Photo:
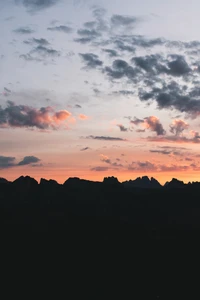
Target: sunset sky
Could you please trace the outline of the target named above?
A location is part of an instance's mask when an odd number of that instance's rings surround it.
[[[174,177],[186,181],[200,181],[200,34],[199,1],[173,0],[163,1],[155,0],[0,0],[0,70],[1,74],[0,89],[0,176],[12,181],[22,175],[28,175],[38,180],[42,177],[48,179],[53,178],[62,184],[69,176],[99,181],[108,176],[116,176],[121,181],[127,180],[146,175],[158,179],[162,184]]]

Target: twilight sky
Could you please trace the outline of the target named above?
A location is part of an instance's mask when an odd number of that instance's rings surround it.
[[[62,184],[68,177],[77,177],[94,180],[101,180],[106,176],[116,176],[121,181],[145,175],[153,176],[163,183],[175,176],[186,182],[200,180],[200,37],[199,32],[200,24],[199,13],[200,1],[172,0],[165,1],[155,0],[6,0],[0,0],[0,35],[2,39],[0,47],[0,176],[12,180],[22,175],[29,175],[38,180],[42,177],[55,179]]]

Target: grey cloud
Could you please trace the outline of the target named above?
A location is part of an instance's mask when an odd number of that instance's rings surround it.
[[[86,44],[92,42],[93,41],[93,37],[84,37],[82,38],[78,38],[74,39],[74,41],[82,44]]]
[[[128,130],[128,128],[127,128],[123,125],[121,124],[116,125],[119,127],[120,131],[125,132],[129,131]]]
[[[12,167],[16,164],[14,163],[15,161],[15,157],[12,157],[0,156],[0,169],[4,169],[7,168]]]
[[[20,0],[15,2],[20,3],[24,5],[28,10],[32,12],[32,11],[36,11],[45,9],[49,8],[54,5],[58,3],[61,0]]]
[[[91,136],[87,136],[86,139],[93,139],[97,140],[112,141],[126,141],[125,139],[117,137],[103,136],[97,136],[89,135]]]
[[[27,156],[23,158],[23,160],[18,163],[19,166],[28,165],[33,163],[34,164],[39,162],[40,160],[40,159],[34,156]]]
[[[115,27],[126,27],[130,28],[131,27],[135,27],[135,25],[141,20],[137,17],[130,16],[118,15],[113,15],[111,18],[111,24]]]
[[[82,108],[82,106],[78,104],[76,104],[75,107],[78,108]]]
[[[154,100],[156,101],[159,109],[168,109],[173,108],[181,112],[184,112],[189,114],[194,117],[196,117],[200,112],[200,101],[199,97],[194,97],[190,96],[196,91],[196,88],[189,92],[180,86],[176,83],[172,83],[174,84],[169,84],[160,88],[154,88],[149,92],[144,91],[146,90],[140,90],[139,93],[139,97],[141,101],[145,101]]]
[[[7,107],[3,109],[0,105],[0,128],[17,127],[28,127],[32,128],[35,127],[39,129],[57,129],[57,124],[61,119],[61,121],[67,119],[70,115],[70,113],[66,111],[60,111],[56,112],[50,107],[41,107],[40,109],[36,109],[29,106],[21,105],[16,105],[12,102],[8,100]]]
[[[135,116],[133,120],[128,117],[130,119],[130,123],[136,125],[142,124],[144,121],[143,119],[140,119],[136,117]]]
[[[122,90],[113,92],[115,94],[119,94],[125,96],[130,96],[135,94],[135,92],[134,91],[126,90]]]
[[[100,172],[107,171],[110,169],[107,167],[98,166],[93,168],[92,167],[91,171],[95,171]]]
[[[122,51],[126,51],[131,53],[135,53],[135,47],[134,47],[131,45],[126,44],[122,41],[120,40],[116,40],[114,43],[118,50]]]
[[[138,73],[138,70],[133,68],[133,67],[129,65],[126,61],[120,59],[113,61],[112,67],[105,67],[103,71],[104,72],[110,77],[114,79],[120,79],[124,77],[126,77],[131,80],[133,80],[137,77]]]
[[[29,53],[27,54],[20,54],[22,55],[18,56],[26,61],[32,61],[41,62],[44,60],[36,57],[34,57]]]
[[[78,35],[86,37],[90,37],[95,38],[101,35],[101,34],[94,29],[80,29],[77,31]]]
[[[144,120],[145,123],[144,123],[147,128],[154,132],[156,132],[157,135],[165,135],[166,133],[166,132],[163,127],[164,126],[160,123],[159,119],[153,116],[149,116],[151,117],[146,117]]]
[[[167,155],[171,154],[171,151],[163,150],[150,150],[151,153],[156,153],[160,154]]]
[[[35,32],[34,30],[29,27],[20,27],[12,31],[14,31],[16,33],[25,35],[23,34],[31,34]]]
[[[85,148],[80,149],[80,151],[86,151],[90,149],[89,147],[85,147]]]
[[[11,93],[11,90],[5,87],[4,86],[4,91],[8,93]]]
[[[168,71],[170,75],[175,76],[182,76],[189,73],[191,70],[188,65],[184,57],[180,55],[171,55],[172,61],[168,62],[168,66],[169,70]]]
[[[40,45],[38,46],[31,51],[31,53],[38,53],[43,56],[51,56],[55,57],[56,56],[60,56],[60,52],[54,49],[45,47],[45,46]]]
[[[98,56],[92,53],[88,53],[82,54],[81,53],[79,54],[85,63],[86,65],[86,67],[90,68],[94,68],[99,67],[103,65],[103,62],[100,60],[99,60]]]
[[[61,26],[49,27],[48,26],[47,30],[52,31],[62,32],[67,33],[71,33],[73,30],[71,27],[63,25],[59,25]]]
[[[49,43],[46,39],[42,38],[38,39],[36,38],[32,38],[32,39],[24,41],[25,44],[35,44],[43,46],[45,46],[49,45]]]
[[[111,57],[115,57],[119,55],[118,54],[117,51],[116,51],[112,49],[103,49],[104,52],[109,53],[107,54]]]

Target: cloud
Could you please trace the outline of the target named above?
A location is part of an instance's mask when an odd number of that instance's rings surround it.
[[[20,166],[28,165],[33,163],[34,164],[39,162],[40,160],[40,159],[34,156],[27,156],[23,158],[24,159],[17,164]]]
[[[48,26],[47,30],[52,31],[54,31],[66,33],[71,33],[73,30],[71,27],[63,25],[59,25],[61,26],[49,27]]]
[[[174,120],[170,126],[170,132],[176,134],[174,135],[179,136],[186,128],[187,130],[189,126],[190,125],[182,120]]]
[[[130,121],[130,123],[136,125],[136,126],[141,125],[145,127],[145,128],[150,130],[154,132],[156,132],[157,135],[165,135],[166,133],[166,132],[163,127],[163,126],[160,122],[160,121],[157,117],[153,116],[150,116],[143,119],[139,119],[135,117],[133,119],[130,117],[125,117],[128,118]],[[140,130],[136,132],[143,132],[146,130]]]
[[[7,107],[3,109],[0,105],[0,128],[17,127],[28,127],[32,128],[34,127],[40,129],[56,129],[62,123],[68,119],[72,114],[65,110],[57,111],[56,113],[52,107],[42,107],[39,109],[33,108],[29,106],[21,105],[16,105],[12,102],[8,101]]]
[[[111,164],[111,161],[108,156],[101,154],[100,153],[101,161],[106,163],[108,164]]]
[[[154,116],[151,116],[144,119],[144,124],[145,128],[149,129],[154,132],[156,132],[157,135],[165,135],[166,132],[163,127],[158,118]]]
[[[123,125],[121,124],[116,125],[119,127],[120,131],[125,132],[129,131],[128,130],[128,128],[127,128]]]
[[[115,57],[119,55],[118,54],[117,51],[116,51],[112,49],[101,49],[111,57]]]
[[[80,149],[80,151],[86,151],[90,149],[89,147],[85,147],[85,148]]]
[[[0,169],[4,169],[7,168],[12,167],[16,164],[14,164],[15,160],[15,157],[0,156]]]
[[[27,44],[36,44],[41,46],[45,46],[49,45],[49,43],[46,39],[42,38],[39,39],[35,38],[31,38],[33,39],[25,40],[24,43]]]
[[[94,29],[79,29],[77,32],[78,35],[83,37],[86,38],[91,38],[92,40],[102,35]]]
[[[17,1],[16,2],[16,3],[20,3],[24,5],[28,10],[28,11],[32,12],[41,10],[49,8],[54,5],[58,3],[61,0],[19,0]]]
[[[78,118],[81,120],[85,120],[89,119],[89,117],[83,114],[79,114]]]
[[[97,140],[112,141],[126,141],[126,139],[121,138],[117,137],[103,136],[97,136],[89,135],[91,136],[87,136],[86,139],[93,139]]]
[[[132,16],[118,15],[113,15],[111,18],[111,23],[114,28],[120,28],[129,29],[133,28],[137,25],[140,20],[140,18]]]
[[[130,122],[130,123],[135,125],[139,125],[144,123],[144,120],[143,119],[139,119],[136,117],[134,117],[133,121],[130,116],[130,118],[128,117],[126,118],[131,119]]]
[[[103,65],[103,62],[100,60],[99,60],[98,56],[92,53],[88,53],[82,54],[81,53],[79,54],[85,63],[87,68],[95,68],[99,67]]]
[[[4,169],[14,167],[28,165],[37,163],[41,160],[40,159],[34,156],[26,156],[18,163],[14,162],[16,161],[16,158],[14,157],[0,156],[0,169]]]
[[[154,172],[172,172],[187,171],[193,167],[190,165],[184,165],[166,164],[158,164],[152,163],[148,161],[136,161],[138,162],[133,162],[129,165],[128,169],[131,171]]]
[[[188,144],[199,144],[200,142],[200,136],[197,132],[196,136],[194,136],[191,138],[190,138],[183,136],[177,136],[175,135],[171,136],[155,137],[148,137],[147,140],[151,142],[156,142],[160,143],[165,142],[169,143],[169,142],[173,143]]]
[[[91,168],[91,171],[95,171],[100,172],[108,171],[110,169],[108,167],[99,166]]]
[[[42,56],[50,56],[54,57],[56,56],[60,56],[60,52],[54,49],[45,47],[46,46],[39,45],[30,52],[32,53],[36,53],[41,55]]]
[[[35,32],[34,30],[29,27],[20,27],[18,28],[14,30],[12,30],[16,33],[25,35],[26,34],[31,34]]]
[[[78,104],[76,104],[75,107],[78,108],[82,108],[82,106]]]
[[[129,78],[127,79],[133,80],[137,77],[138,73],[138,70],[129,65],[126,61],[119,59],[118,59],[113,62],[112,67],[105,67],[103,71],[105,73],[112,79],[120,79],[124,77]]]

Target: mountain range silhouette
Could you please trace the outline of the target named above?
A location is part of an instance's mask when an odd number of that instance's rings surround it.
[[[103,182],[86,180],[85,179],[81,179],[77,177],[71,177],[66,180],[63,184],[59,184],[56,180],[51,179],[49,180],[42,178],[39,183],[33,178],[29,176],[21,176],[12,182],[4,178],[0,178],[0,185],[4,184],[14,186],[29,188],[33,188],[38,186],[45,187],[56,186],[75,187],[77,188],[81,186],[98,185],[102,184],[113,185],[121,185],[127,188],[133,188],[150,189],[173,188],[181,188],[189,186],[200,186],[200,182],[190,182],[187,184],[173,177],[171,181],[167,182],[162,186],[155,178],[146,176],[138,177],[134,180],[130,180],[126,181],[120,183],[116,177],[105,177]]]

